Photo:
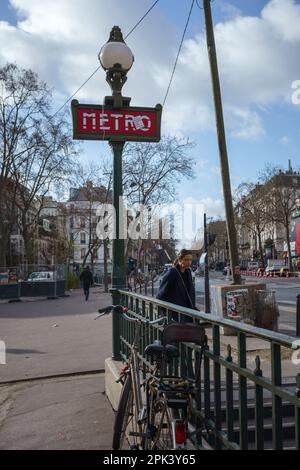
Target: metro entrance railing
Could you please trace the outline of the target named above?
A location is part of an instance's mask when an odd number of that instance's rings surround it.
[[[173,311],[179,314],[179,320],[183,315],[191,317],[195,323],[208,323],[211,327],[211,337],[203,353],[202,369],[191,424],[196,426],[199,421],[204,422],[208,431],[206,437],[210,446],[215,449],[263,449],[272,448],[278,450],[289,448],[300,449],[300,372],[288,382],[283,374],[284,361],[294,358],[295,364],[300,363],[298,349],[300,345],[293,337],[229,320],[221,318],[215,315],[189,309],[131,292],[119,290],[113,293],[119,297],[119,303],[129,308],[130,314],[137,317],[147,317],[152,320],[165,313],[171,321]],[[196,368],[199,363],[201,349],[192,343],[179,344],[180,357],[172,367],[174,374],[194,378]],[[133,337],[132,325],[121,318],[114,318],[113,342],[114,358],[126,360]],[[146,370],[153,365],[143,355],[144,348],[156,339],[160,339],[161,327],[155,326],[144,328],[139,350],[139,356],[143,365],[142,373],[146,376]],[[247,350],[247,337],[263,340],[270,346],[264,353],[264,359],[256,355],[254,368],[250,368]],[[221,327],[229,327],[235,330],[237,337],[237,357],[233,354],[231,346],[227,346],[225,353],[221,350],[220,333]],[[262,361],[271,367],[269,377],[262,369]]]

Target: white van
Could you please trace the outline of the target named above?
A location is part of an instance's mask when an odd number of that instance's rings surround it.
[[[27,281],[30,282],[42,282],[53,281],[54,277],[53,274],[55,273],[47,271],[49,272],[32,272],[29,276]]]

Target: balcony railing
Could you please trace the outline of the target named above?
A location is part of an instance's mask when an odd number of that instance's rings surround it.
[[[295,349],[300,347],[293,337],[224,319],[214,315],[176,306],[153,298],[126,291],[115,291],[121,304],[128,307],[131,315],[153,319],[161,315],[163,310],[171,320],[172,312],[177,312],[180,316],[185,315],[191,317],[195,323],[207,322],[211,326],[206,330],[209,337],[208,343],[204,350],[200,376],[192,419],[194,426],[198,419],[204,420],[208,432],[207,441],[213,449],[280,449],[291,448],[300,449],[300,374],[296,375],[288,383],[283,374],[284,359],[298,353]],[[177,375],[195,378],[196,368],[199,363],[201,351],[199,347],[189,343],[179,344],[180,356],[173,369]],[[115,324],[114,345],[115,356],[126,360],[133,337],[133,326],[120,317]],[[144,375],[152,364],[147,361],[143,354],[146,345],[161,337],[161,326],[144,327],[139,352],[139,356],[142,362]],[[229,327],[235,330],[237,337],[237,354],[234,353],[230,345],[224,350],[221,346],[220,328]],[[269,348],[263,352],[263,358],[258,355],[253,359],[247,351],[247,340],[249,336],[267,342]],[[266,371],[262,368],[262,360]]]

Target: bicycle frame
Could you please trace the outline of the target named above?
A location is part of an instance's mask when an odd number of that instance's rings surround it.
[[[128,361],[127,360],[128,368],[125,374],[131,374],[132,385],[135,408],[135,414],[134,418],[138,428],[138,433],[131,432],[130,435],[133,437],[149,438],[147,434],[148,429],[144,430],[143,425],[147,424],[146,420],[147,412],[147,405],[143,404],[140,376],[139,358],[138,355],[139,344],[141,337],[141,328],[143,324],[148,325],[152,325],[160,323],[166,320],[168,317],[162,317],[152,321],[133,318],[127,315],[123,311],[122,316],[128,321],[135,324],[134,338],[130,348],[130,355]]]
[[[128,316],[122,306],[112,306],[98,312],[108,313],[113,309],[115,314],[119,313],[129,322],[134,323],[135,327],[133,341],[129,347],[130,351],[126,367],[121,373],[119,381],[123,383],[123,389],[117,414],[114,435],[114,448],[119,449],[123,440],[127,441],[131,449],[153,449],[157,448],[176,449],[185,449],[189,439],[192,443],[191,435],[188,431],[188,418],[192,404],[192,390],[195,385],[188,379],[179,377],[165,376],[167,358],[177,357],[172,348],[160,350],[156,344],[149,345],[149,352],[155,360],[156,368],[147,378],[145,382],[141,384],[140,361],[138,354],[141,335],[142,325],[152,325],[160,323],[168,318],[164,317],[153,320],[148,320]],[[145,385],[146,400],[143,404],[142,385]],[[188,332],[195,334],[195,330],[188,327]],[[170,334],[170,324],[167,328]],[[130,410],[126,416],[125,410]],[[198,374],[196,374],[196,382],[198,379]],[[182,337],[182,329],[179,333]],[[166,342],[166,346],[171,345]],[[126,425],[122,425],[124,420]]]
[[[136,322],[136,326],[134,338],[133,342],[131,346],[131,353],[128,364],[129,364],[132,382],[133,392],[135,403],[135,410],[136,414],[135,419],[137,424],[140,425],[143,419],[143,411],[141,387],[140,378],[139,362],[138,353],[139,342],[141,337],[141,327],[142,323],[137,320],[133,320]]]

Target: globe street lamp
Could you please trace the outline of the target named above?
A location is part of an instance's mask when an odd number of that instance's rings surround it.
[[[134,57],[129,47],[125,44],[121,30],[118,26],[114,26],[110,34],[109,40],[101,49],[98,56],[101,65],[106,72],[106,80],[111,87],[113,100],[108,97],[104,98],[107,105],[113,103],[113,107],[120,107],[124,106],[124,101],[121,92],[123,86],[127,79],[127,73],[133,65]],[[124,100],[129,106],[128,98]]]
[[[101,49],[98,57],[101,65],[106,72],[106,80],[110,86],[112,91],[112,96],[105,97],[105,105],[115,108],[129,107],[130,99],[122,96],[122,88],[127,79],[127,73],[133,64],[134,58],[130,48],[125,44],[121,30],[118,26],[114,26],[110,34],[109,40]],[[115,234],[113,240],[112,281],[112,299],[114,305],[119,304],[119,298],[118,289],[126,289],[126,284],[124,238],[121,230],[124,226],[123,221],[123,204],[120,211],[120,200],[122,200],[123,191],[122,182],[122,153],[125,141],[115,137],[109,141],[113,154],[113,204],[115,211]],[[120,361],[120,320],[118,316],[114,314],[113,319],[113,358]]]

